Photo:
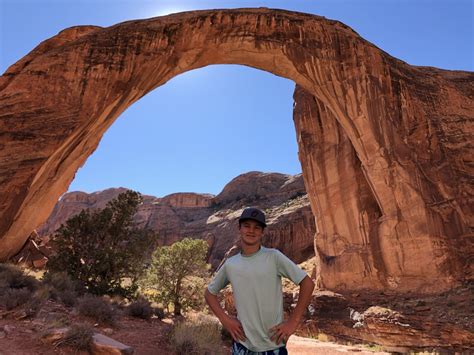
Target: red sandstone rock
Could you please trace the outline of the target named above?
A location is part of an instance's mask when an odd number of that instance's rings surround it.
[[[241,64],[261,69],[292,80],[304,90],[295,92],[295,121],[304,177],[314,214],[319,222],[316,244],[320,285],[336,289],[389,289],[400,292],[416,289],[425,292],[438,292],[473,278],[472,210],[473,180],[472,154],[474,103],[474,73],[411,66],[390,56],[362,38],[342,23],[315,16],[281,10],[257,9],[234,9],[189,12],[151,19],[130,21],[107,28],[87,26],[71,28],[44,42],[4,73],[0,82],[0,261],[17,253],[33,229],[46,220],[56,201],[67,189],[77,170],[96,148],[103,134],[124,110],[147,93],[183,72],[212,64]]]
[[[29,237],[19,253],[15,255],[12,259],[13,262],[24,265],[31,268],[42,268],[46,265],[48,258],[51,253],[51,249],[47,244],[48,238],[41,238],[36,231],[33,231]]]
[[[94,333],[92,338],[90,354],[95,355],[129,355],[134,353],[134,349],[111,338],[99,333]],[[42,336],[42,341],[46,343],[50,343],[56,345],[61,344],[69,328],[57,328],[51,330]]]

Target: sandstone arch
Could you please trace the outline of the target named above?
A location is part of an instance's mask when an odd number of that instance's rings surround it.
[[[472,137],[473,95],[473,74],[410,66],[390,56],[363,39],[342,23],[315,16],[279,10],[259,9],[236,9],[187,12],[154,19],[130,21],[107,28],[88,26],[70,28],[42,43],[29,54],[7,70],[0,80],[0,260],[5,260],[16,252],[30,232],[47,217],[58,197],[66,191],[77,170],[95,149],[104,132],[126,108],[147,93],[182,72],[212,64],[241,64],[261,69],[292,80],[297,84],[294,115],[303,170],[319,230],[315,245],[319,257],[320,284],[334,289],[389,288],[398,291],[416,290],[436,292],[472,277],[469,268],[472,249],[468,242],[472,232],[472,214],[470,208],[472,171],[469,141]]]

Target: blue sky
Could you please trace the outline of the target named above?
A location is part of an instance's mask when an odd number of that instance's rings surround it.
[[[241,66],[208,66],[180,75],[147,95],[124,112],[104,136],[97,150],[77,173],[69,190],[93,191],[122,186],[156,196],[185,191],[219,193],[227,182],[239,174],[254,170],[295,174],[301,172],[292,117],[294,83],[268,73]],[[159,16],[169,13],[197,9],[256,7],[280,8],[316,14],[341,21],[350,26],[363,37],[391,55],[414,65],[432,66],[452,70],[474,70],[473,36],[473,5],[471,0],[355,0],[221,1],[69,0],[0,0],[0,73],[4,71],[42,41],[71,26],[88,24],[106,27],[126,20]]]

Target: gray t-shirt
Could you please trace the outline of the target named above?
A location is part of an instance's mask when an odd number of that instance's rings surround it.
[[[283,321],[283,297],[281,281],[282,276],[291,279],[295,284],[299,284],[307,275],[303,270],[277,249],[261,247],[259,251],[249,256],[238,254],[228,259],[218,271],[208,287],[209,292],[215,295],[230,282],[232,287],[235,304],[237,311],[237,317],[242,324],[246,339],[242,344],[250,350],[256,352],[271,350],[284,345],[284,343],[276,344],[270,338],[269,329]]]

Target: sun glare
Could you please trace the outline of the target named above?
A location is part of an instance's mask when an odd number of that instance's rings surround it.
[[[153,13],[152,17],[164,16],[167,15],[180,12],[186,11],[188,10],[184,8],[172,7],[163,7],[165,8],[156,9]]]

